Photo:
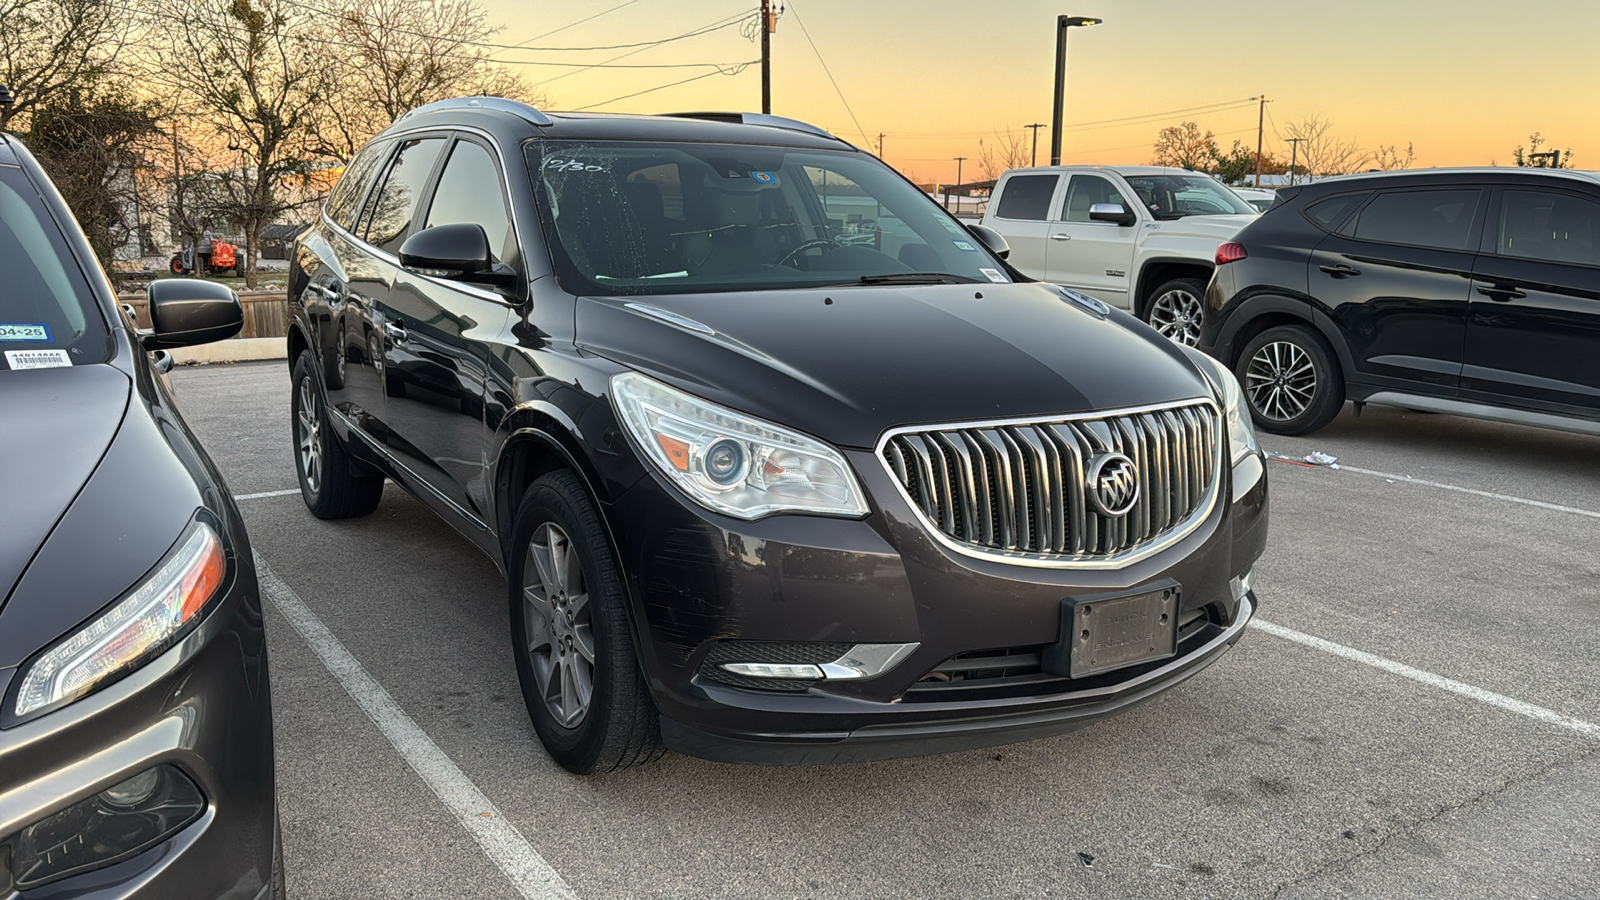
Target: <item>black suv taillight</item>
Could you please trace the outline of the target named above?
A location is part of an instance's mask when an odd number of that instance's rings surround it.
[[[1217,248],[1214,259],[1216,265],[1221,265],[1247,258],[1248,254],[1245,247],[1239,243],[1230,241],[1223,243]]]

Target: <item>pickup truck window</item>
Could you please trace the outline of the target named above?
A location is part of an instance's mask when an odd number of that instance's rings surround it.
[[[1022,175],[1010,178],[1004,186],[996,215],[1001,218],[1017,220],[1044,220],[1048,217],[1050,202],[1054,194],[1059,175]]]
[[[1102,203],[1111,203],[1126,206],[1124,198],[1110,181],[1098,175],[1074,174],[1069,182],[1067,195],[1060,218],[1066,222],[1087,223],[1091,221],[1089,213],[1092,205]]]
[[[1128,176],[1126,180],[1153,216],[1161,220],[1181,218],[1190,215],[1256,215],[1256,210],[1240,197],[1214,179],[1203,175],[1163,175]]]

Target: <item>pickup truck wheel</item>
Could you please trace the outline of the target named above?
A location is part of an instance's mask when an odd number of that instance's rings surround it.
[[[377,509],[385,483],[381,476],[362,476],[352,473],[352,460],[329,424],[322,394],[317,384],[311,350],[300,353],[294,369],[291,396],[291,413],[296,471],[305,504],[314,515],[322,519],[340,519],[364,516]]]
[[[1204,281],[1192,277],[1169,280],[1157,287],[1145,307],[1145,321],[1167,338],[1179,344],[1195,346],[1199,339],[1206,285]]]
[[[623,582],[597,511],[574,473],[559,470],[539,478],[526,492],[517,513],[508,578],[511,628],[519,680],[533,725],[547,751],[561,766],[577,774],[602,773],[648,762],[662,755],[658,714],[646,686],[632,641]]]
[[[1345,398],[1342,374],[1333,352],[1321,336],[1302,326],[1287,325],[1268,329],[1250,341],[1241,353],[1235,369],[1253,418],[1258,427],[1275,434],[1300,435],[1322,428],[1338,414]]]

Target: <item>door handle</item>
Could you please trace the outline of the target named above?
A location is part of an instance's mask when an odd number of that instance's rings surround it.
[[[1337,279],[1360,275],[1360,271],[1348,265],[1341,264],[1337,265],[1325,265],[1319,266],[1320,270]]]
[[[332,302],[338,300],[340,295],[338,291],[327,285],[317,283],[313,283],[309,286],[326,301]]]
[[[1067,241],[1071,240],[1071,235],[1064,233],[1056,233],[1050,235],[1050,239],[1056,241]]]
[[[404,343],[408,337],[408,332],[404,327],[398,324],[385,322],[384,327],[385,334],[396,343]]]
[[[1524,298],[1528,295],[1520,290],[1510,287],[1496,285],[1491,287],[1478,287],[1477,292],[1497,302],[1507,302],[1511,300]]]

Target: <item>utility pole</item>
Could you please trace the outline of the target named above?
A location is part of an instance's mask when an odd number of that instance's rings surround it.
[[[881,132],[878,136],[878,151],[877,155],[881,161],[883,158],[883,145],[885,134]]]
[[[1260,100],[1260,109],[1258,115],[1258,142],[1255,181],[1255,187],[1259,189],[1262,171],[1262,154],[1264,130],[1264,115],[1265,103],[1272,102],[1263,95],[1255,99]]]
[[[1024,128],[1032,130],[1032,150],[1030,166],[1037,166],[1037,138],[1039,129],[1046,126],[1042,123],[1025,125]]]
[[[960,189],[963,183],[961,174],[962,170],[962,165],[966,157],[956,157],[955,160],[958,164],[957,181],[956,185],[957,193],[957,210],[959,213],[960,205]],[[946,206],[948,211],[948,191],[946,195],[947,199]]]
[[[1292,150],[1291,165],[1289,171],[1289,185],[1292,186],[1295,181],[1295,177],[1297,162],[1297,157],[1298,143],[1306,139],[1299,137],[1292,137],[1285,140],[1291,144]]]
[[[761,0],[761,66],[762,88],[762,113],[771,114],[771,54],[770,37],[775,29],[775,19],[770,0]]]

